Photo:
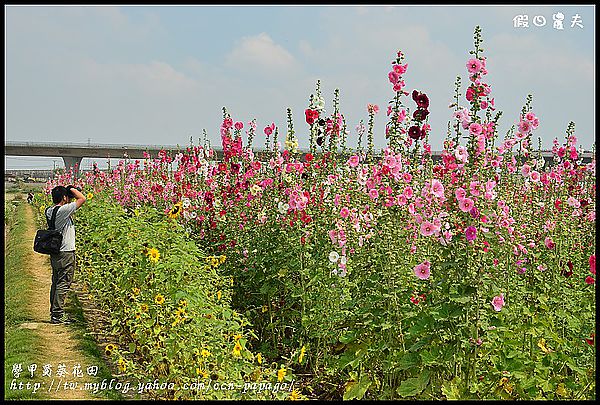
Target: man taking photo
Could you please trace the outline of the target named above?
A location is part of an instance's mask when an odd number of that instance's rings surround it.
[[[51,254],[50,257],[52,268],[52,283],[50,293],[50,307],[51,323],[56,324],[64,324],[71,323],[64,312],[65,298],[73,280],[75,268],[75,228],[72,215],[87,200],[80,190],[72,186],[56,186],[51,191],[54,206],[48,208],[45,212],[47,220],[50,221],[54,207],[59,206],[56,216],[55,223],[55,229],[60,230],[62,234],[62,245],[58,254]],[[71,199],[75,199],[75,201],[70,202]]]

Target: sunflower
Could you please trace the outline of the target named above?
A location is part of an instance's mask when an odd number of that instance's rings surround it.
[[[237,357],[241,355],[242,346],[241,346],[239,342],[236,342],[236,343],[232,352],[235,357]]]
[[[126,370],[126,366],[125,361],[121,356],[118,361],[118,365],[119,371],[124,372]]]
[[[115,349],[116,349],[116,345],[110,343],[105,346],[105,351],[106,355],[110,356]]]
[[[89,201],[90,200],[94,197],[94,194],[90,192],[90,194],[89,192],[86,197]]]
[[[262,354],[260,353],[258,353],[256,357],[257,361],[259,365],[262,364],[263,359],[262,358]]]
[[[282,368],[278,370],[277,375],[277,377],[279,382],[282,382],[286,374],[286,370],[283,366]]]
[[[140,289],[136,287],[133,287],[132,290],[133,295],[136,296],[140,294]]]
[[[226,256],[225,255],[221,255],[219,258],[219,264],[221,264],[225,262],[226,258]]]
[[[146,250],[146,255],[148,256],[149,260],[155,263],[159,260],[160,254],[158,250],[154,248],[153,248]]]
[[[181,213],[182,202],[177,202],[171,209],[168,214],[168,217],[173,219],[178,217]]]
[[[293,401],[300,399],[300,395],[296,390],[292,390],[289,397],[290,400]]]
[[[208,350],[204,349],[203,348],[201,353],[202,357],[206,358],[210,356],[211,354]]]
[[[155,303],[161,305],[165,302],[165,300],[164,296],[159,293],[155,297]]]
[[[305,355],[306,350],[305,346],[302,346],[298,360],[299,363],[302,363],[302,361]]]
[[[148,311],[148,305],[145,303],[144,303],[140,305],[140,309],[143,313],[144,312]]]

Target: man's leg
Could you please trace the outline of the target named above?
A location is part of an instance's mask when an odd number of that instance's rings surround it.
[[[54,304],[54,311],[53,316],[56,320],[62,318],[64,314],[64,309],[65,299],[74,277],[75,265],[75,252],[60,252],[60,267],[57,280]]]
[[[50,255],[51,264],[52,268],[52,281],[50,291],[50,312],[51,318],[59,319],[55,315],[56,310],[55,306],[56,288],[58,277],[60,270],[60,253],[55,255]]]

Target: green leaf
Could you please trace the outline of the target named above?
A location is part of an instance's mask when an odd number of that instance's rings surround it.
[[[136,345],[135,343],[131,343],[128,345],[129,351],[130,353],[134,353],[136,349]]]
[[[397,393],[402,397],[407,397],[414,396],[422,392],[426,387],[429,382],[430,377],[431,373],[429,370],[424,370],[420,376],[416,378],[409,378],[403,381],[399,387],[398,386]]]
[[[421,358],[419,354],[417,353],[405,353],[400,359],[398,363],[398,369],[401,370],[406,370],[414,366],[418,366],[420,364]]]
[[[357,332],[355,331],[346,331],[339,337],[339,341],[344,344],[347,344],[354,340],[357,336]]]
[[[367,377],[363,376],[358,383],[355,382],[348,385],[347,389],[343,396],[343,400],[359,399],[358,400],[363,398],[366,392],[373,382]]]

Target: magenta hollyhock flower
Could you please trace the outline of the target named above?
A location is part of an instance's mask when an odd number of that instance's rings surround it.
[[[466,65],[468,72],[472,75],[476,74],[477,73],[481,70],[482,66],[481,60],[473,58],[469,59]]]
[[[471,123],[469,126],[469,132],[473,135],[480,135],[483,129],[481,125],[477,123]]]
[[[499,296],[495,296],[491,302],[492,305],[494,309],[495,310],[499,312],[505,304],[503,295],[502,292]]]
[[[369,195],[373,200],[378,198],[379,194],[377,189],[372,189],[370,190],[369,191]]]
[[[425,261],[415,266],[414,271],[415,274],[419,279],[424,280],[428,279],[430,276],[430,262],[426,261]]]
[[[343,218],[347,218],[349,215],[349,211],[347,207],[343,207],[340,211],[340,216]]]
[[[388,76],[389,80],[392,84],[396,84],[398,81],[399,80],[399,76],[397,72],[393,70],[388,73]]]
[[[595,275],[596,274],[595,261],[595,254],[594,254],[590,256],[589,261],[590,268],[590,272]]]
[[[475,240],[477,231],[475,227],[474,226],[470,226],[466,228],[465,233],[466,238],[468,242]]]
[[[235,128],[236,130],[240,130],[243,129],[244,125],[243,122],[236,122],[235,124]]]
[[[459,209],[464,212],[470,212],[473,207],[474,207],[474,203],[472,199],[468,198],[464,198],[460,200],[459,201]]]
[[[430,236],[435,233],[436,229],[435,225],[428,221],[423,221],[421,224],[420,229],[420,233],[424,236]]]
[[[587,276],[585,280],[586,283],[590,285],[595,283],[595,279],[593,277],[589,276]]]
[[[549,249],[553,249],[555,247],[555,243],[553,241],[550,237],[546,237],[544,241],[545,246]]]
[[[360,160],[358,156],[356,155],[352,155],[348,160],[348,165],[353,168],[357,166],[358,165]]]

